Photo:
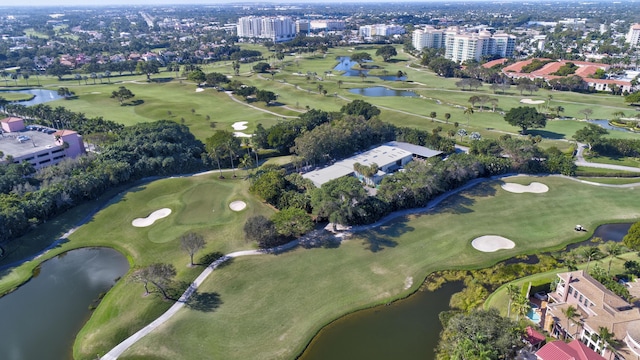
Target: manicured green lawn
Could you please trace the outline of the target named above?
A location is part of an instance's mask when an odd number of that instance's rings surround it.
[[[0,92],[0,97],[4,98],[5,100],[12,101],[27,101],[32,99],[36,96],[35,95],[22,93],[8,92]]]
[[[602,156],[589,156],[585,158],[586,160],[592,162],[610,164],[627,166],[636,167],[640,167],[640,158],[634,158],[626,157],[618,158]]]
[[[638,190],[601,188],[554,177],[531,178],[519,177],[507,181],[527,184],[534,180],[548,184],[550,192],[542,194],[512,194],[501,189],[499,180],[482,184],[449,199],[430,214],[399,218],[380,228],[362,233],[333,249],[300,249],[276,256],[264,256],[235,259],[233,263],[212,274],[203,285],[202,292],[216,295],[218,307],[207,311],[188,309],[182,310],[167,323],[142,340],[125,353],[124,359],[152,355],[157,358],[185,359],[209,357],[222,357],[230,359],[292,358],[299,354],[310,339],[322,326],[345,313],[407,295],[418,287],[427,274],[438,269],[458,269],[486,266],[514,255],[536,253],[544,249],[556,249],[570,242],[582,240],[588,235],[579,235],[572,229],[575,223],[585,224],[589,229],[611,220],[640,218]],[[481,254],[470,246],[471,239],[485,234],[497,234],[511,239],[517,244],[515,249]],[[413,285],[407,290],[404,285],[410,281]]]
[[[640,183],[640,177],[622,178],[592,177],[578,177],[578,179],[588,181],[599,183],[620,185],[621,184],[631,184]]]

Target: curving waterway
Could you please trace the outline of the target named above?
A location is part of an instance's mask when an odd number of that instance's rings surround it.
[[[108,291],[118,279],[128,271],[129,265],[125,257],[115,250],[107,248],[84,248],[67,252],[43,263],[32,279],[13,292],[0,298],[0,360],[54,359],[59,360],[72,358],[72,349],[74,340],[78,332],[91,315],[90,306],[95,305],[101,293]]]

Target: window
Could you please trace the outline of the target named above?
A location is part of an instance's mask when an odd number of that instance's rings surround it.
[[[577,298],[578,292],[576,292],[578,291],[574,292],[574,298]]]
[[[573,288],[571,287],[569,287],[568,292],[568,294],[572,294],[573,292]]]
[[[583,297],[581,294],[578,301],[579,302],[581,303],[583,301]]]
[[[588,299],[585,298],[584,303],[585,307],[588,307],[589,306],[589,302]]]

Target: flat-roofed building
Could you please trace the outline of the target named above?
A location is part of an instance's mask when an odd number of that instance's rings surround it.
[[[276,17],[262,17],[251,16],[239,18],[237,26],[237,35],[241,38],[255,38],[268,39],[277,42],[281,42],[290,40],[295,37],[296,31],[296,23],[289,17],[282,16]]]
[[[393,141],[345,159],[339,161],[329,166],[308,172],[301,176],[312,181],[316,187],[320,187],[326,182],[346,176],[355,176],[364,181],[378,184],[385,176],[396,171],[401,168],[412,160],[414,156],[424,158],[439,156],[442,152],[433,150],[420,146],[407,143]],[[366,166],[377,165],[378,171],[372,178],[366,179],[353,168],[356,163]]]
[[[14,125],[18,123],[18,127],[12,127],[12,131],[5,131],[5,124],[10,122],[5,119],[0,120],[3,126],[3,131],[0,137],[0,150],[5,156],[3,161],[7,161],[7,155],[13,163],[21,163],[26,160],[36,169],[38,169],[55,164],[61,161],[65,158],[74,158],[86,152],[81,136],[74,131],[70,130],[57,130],[37,125],[33,125],[25,126],[23,119],[17,118],[11,118],[10,123]]]

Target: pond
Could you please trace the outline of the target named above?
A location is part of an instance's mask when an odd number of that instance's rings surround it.
[[[336,359],[415,359],[430,360],[435,359],[435,350],[442,327],[437,314],[449,309],[449,300],[453,294],[462,290],[463,286],[462,282],[445,283],[440,289],[433,292],[419,291],[405,299],[386,306],[380,306],[351,314],[341,318],[325,327],[316,335],[299,359],[305,360]],[[594,237],[599,237],[606,241],[621,241],[632,224],[631,223],[600,225],[594,232]],[[590,239],[567,247],[590,244]],[[510,262],[521,260],[514,258]]]
[[[42,89],[28,89],[26,90],[12,90],[9,92],[29,94],[35,95],[35,97],[29,101],[25,101],[15,102],[18,104],[28,106],[35,105],[57,100],[64,98],[56,93],[57,91]]]
[[[589,124],[590,123],[596,124],[608,130],[620,131],[633,133],[633,131],[629,130],[629,129],[616,126],[609,124],[609,120],[603,119],[596,119],[594,120],[588,120]]]
[[[358,66],[358,62],[350,60],[350,57],[337,57],[338,64],[332,70],[345,72],[341,76],[355,77],[359,77],[363,73],[367,76],[373,76],[375,75],[369,75],[369,70],[357,70],[352,67]],[[388,81],[403,81],[407,79],[406,76],[398,77],[394,75],[381,75],[379,76],[375,76],[383,80]]]
[[[129,265],[125,257],[115,250],[106,248],[84,248],[65,253],[43,263],[33,278],[15,291],[0,298],[0,359],[7,360],[40,359],[71,359],[73,342],[78,332],[91,315],[89,308],[99,298],[100,294],[109,290],[121,276],[128,271]]]
[[[445,284],[439,289],[435,291],[419,291],[407,298],[393,303],[388,306],[381,306],[353,313],[337,320],[320,331],[312,341],[299,359],[304,360],[339,359],[401,359],[405,360],[418,359],[434,359],[437,344],[442,327],[438,317],[439,313],[449,309],[449,300],[453,294],[462,290],[463,282],[451,282]]]
[[[419,95],[412,91],[400,90],[395,90],[380,86],[375,87],[361,88],[355,88],[349,89],[349,92],[354,94],[372,97],[400,96],[401,97],[419,97]]]

